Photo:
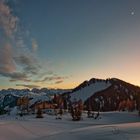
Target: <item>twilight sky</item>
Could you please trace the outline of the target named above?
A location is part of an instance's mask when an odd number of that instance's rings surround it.
[[[40,87],[57,88],[72,88],[84,81],[94,77],[97,78],[110,78],[115,77],[140,86],[140,17],[140,0],[0,0],[0,89],[6,88],[30,88],[35,87],[42,88]]]

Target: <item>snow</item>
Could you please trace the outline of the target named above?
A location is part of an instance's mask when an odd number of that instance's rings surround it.
[[[133,98],[133,95],[130,95],[130,99],[133,100],[134,96]]]
[[[43,113],[44,118],[40,119],[35,118],[35,115],[28,115],[23,117],[7,116],[6,115],[0,116],[0,140],[14,140],[18,139],[23,140],[59,140],[57,139],[63,140],[67,139],[68,140],[86,140],[84,139],[93,140],[126,140],[139,140],[140,134],[140,118],[137,114],[137,112],[108,112],[104,113],[102,112],[100,116],[101,118],[96,120],[92,118],[87,118],[86,113],[85,111],[82,116],[83,119],[80,121],[72,121],[71,116],[67,113],[63,116],[62,120],[57,120],[56,121],[55,116],[44,114]]]
[[[38,96],[34,97],[31,101],[30,99],[29,106],[30,106],[36,103],[37,102],[50,101],[50,98],[47,96]]]
[[[18,112],[17,106],[15,106],[15,107],[11,109],[10,114],[10,115],[15,116],[16,116],[16,115]]]
[[[85,87],[80,90],[76,91],[71,94],[71,100],[78,99],[78,100],[81,99],[83,101],[85,101],[95,93],[103,90],[109,87],[110,86],[112,85],[108,82],[107,84],[105,81],[100,81],[102,82],[96,82],[92,84],[90,84],[90,85]]]

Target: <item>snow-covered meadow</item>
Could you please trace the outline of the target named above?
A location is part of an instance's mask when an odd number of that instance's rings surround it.
[[[59,139],[63,140],[67,139],[68,140],[86,140],[84,139],[93,140],[139,140],[140,138],[140,118],[137,114],[137,112],[106,112],[102,113],[101,112],[99,119],[89,118],[88,119],[86,113],[83,113],[81,121],[72,121],[72,120],[71,116],[67,113],[66,112],[64,116],[63,114],[62,120],[57,120],[56,121],[55,116],[44,114],[44,118],[40,119],[35,118],[35,115],[29,115],[21,117],[12,115],[8,116],[7,115],[1,116],[0,117],[0,140],[59,140]]]

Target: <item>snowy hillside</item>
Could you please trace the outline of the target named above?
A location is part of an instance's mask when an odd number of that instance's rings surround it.
[[[30,99],[29,106],[30,106],[38,102],[50,101],[52,99],[47,96],[37,96],[35,97],[31,100]]]
[[[95,93],[103,90],[109,87],[110,85],[111,87],[111,83],[103,81],[98,81],[88,84],[82,88],[80,88],[80,89],[75,91],[70,94],[71,98],[71,100],[78,99],[78,100],[81,99],[83,101],[85,101]]]
[[[63,116],[62,120],[57,120],[56,121],[55,116],[44,114],[44,118],[40,119],[36,119],[34,115],[20,117],[10,116],[0,116],[0,140],[86,140],[84,139],[93,140],[139,140],[140,136],[140,117],[136,114],[138,113],[118,112],[109,112],[107,113],[101,113],[100,117],[101,118],[96,120],[92,118],[87,118],[86,114],[84,112],[83,116],[83,120],[76,122],[72,121],[71,116],[67,113]]]
[[[93,78],[88,81],[85,81],[78,86],[71,91],[73,92],[68,93],[69,96],[71,101],[77,100],[81,99],[84,103],[86,109],[88,109],[89,106],[91,110],[96,110],[96,111],[100,109],[102,111],[110,111],[123,110],[127,110],[132,111],[139,108],[140,96],[140,87],[133,85],[122,80],[116,78],[106,79],[107,80],[101,79],[97,79]]]
[[[32,100],[30,102],[31,105],[35,103],[35,102],[46,101],[51,100],[55,93],[56,94],[62,94],[62,93],[71,91],[72,90],[62,89],[49,89],[45,88],[37,89],[35,88],[31,90],[27,89],[4,89],[0,91],[0,109],[1,107],[3,108],[7,106],[14,107],[16,104],[18,98],[21,97],[27,97]]]
[[[107,79],[108,82],[111,83],[111,86],[105,90],[99,91],[92,95],[86,102],[87,106],[90,102],[92,107],[94,106],[94,108],[92,109],[96,110],[98,109],[98,105],[96,104],[100,103],[101,108],[99,108],[103,111],[123,110],[127,110],[131,111],[139,108],[140,92],[140,87],[136,86],[121,80],[116,78],[111,78],[113,79]]]

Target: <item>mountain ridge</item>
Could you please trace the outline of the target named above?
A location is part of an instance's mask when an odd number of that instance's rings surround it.
[[[122,102],[126,102],[126,104],[130,103],[133,104],[133,108],[137,106],[135,102],[138,104],[137,97],[140,96],[140,87],[124,81],[117,78],[99,79],[93,78],[89,80],[87,81],[85,81],[80,84],[69,93],[70,98],[72,101],[82,99],[84,104],[88,110],[89,105],[91,109],[92,107],[92,110],[99,110],[99,107],[101,111],[111,111],[118,110],[121,103]],[[89,90],[90,89],[92,90]]]

